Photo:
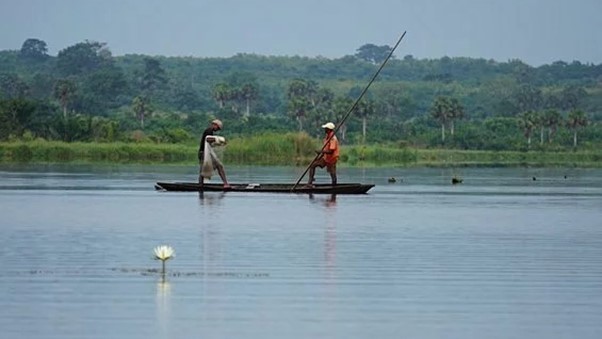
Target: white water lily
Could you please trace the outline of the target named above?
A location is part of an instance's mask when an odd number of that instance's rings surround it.
[[[154,249],[155,259],[158,260],[165,261],[171,259],[175,256],[175,252],[172,247],[164,245],[160,246],[159,246]]]
[[[162,262],[162,271],[161,273],[164,278],[165,274],[165,263],[166,261],[175,257],[175,252],[172,247],[164,245],[155,248],[154,251],[155,256],[155,260],[161,260]]]

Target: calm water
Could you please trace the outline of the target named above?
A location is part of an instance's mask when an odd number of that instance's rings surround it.
[[[170,193],[153,191],[154,181],[192,181],[196,179],[195,167],[0,166],[0,231],[2,267],[0,271],[0,338],[457,338],[602,338],[602,170],[544,169],[340,169],[340,181],[373,183],[378,185],[365,196],[343,196],[235,193]],[[227,168],[231,182],[294,182],[303,170],[292,168]],[[156,271],[161,264],[151,258],[154,246],[169,244],[176,250],[176,258],[168,263],[165,283]],[[466,180],[455,187],[449,182],[455,172]],[[387,177],[397,177],[397,183],[388,184]],[[327,181],[323,171],[317,180]]]

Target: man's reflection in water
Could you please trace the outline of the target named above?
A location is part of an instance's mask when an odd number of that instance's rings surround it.
[[[324,254],[328,281],[332,283],[336,278],[335,274],[336,268],[336,220],[337,216],[336,211],[336,194],[331,194],[325,201],[326,212],[325,215],[325,233]]]
[[[219,201],[225,196],[225,192],[214,192],[206,193],[201,191],[201,192],[197,193],[199,194],[199,201],[200,205],[206,205],[210,206],[219,204]]]
[[[325,205],[327,207],[335,207],[336,205],[336,194],[331,194],[329,198],[327,200],[326,198]]]
[[[308,193],[309,199],[312,203],[323,202],[326,207],[328,208],[335,207],[336,205],[336,194],[332,194],[328,196],[324,199],[325,198],[316,198],[314,194]]]
[[[325,235],[324,246],[324,255],[326,274],[327,274],[326,278],[329,283],[333,283],[336,278],[335,274],[336,268],[336,222],[337,214],[336,212],[337,198],[336,194],[332,194],[325,197],[316,198],[313,194],[309,194],[309,198],[312,203],[322,203],[326,208],[324,218]]]
[[[212,216],[215,208],[219,206],[226,193],[224,192],[208,192],[210,193],[199,192],[199,202],[201,206],[206,206],[205,213],[199,221],[202,233],[202,257],[204,273],[208,273],[206,271],[207,265],[215,259],[217,251],[215,247],[217,246],[219,238],[219,225],[213,221]]]
[[[200,241],[199,245],[200,249],[200,264],[201,284],[199,292],[204,305],[205,312],[202,312],[202,321],[206,322],[209,321],[206,317],[213,313],[214,303],[210,297],[216,295],[220,295],[223,288],[221,284],[217,283],[211,276],[214,272],[222,272],[222,263],[220,259],[222,235],[220,225],[214,217],[215,212],[220,209],[221,201],[226,194],[223,192],[209,192],[207,193],[199,192],[199,202],[202,207],[202,213],[198,220],[200,235]]]

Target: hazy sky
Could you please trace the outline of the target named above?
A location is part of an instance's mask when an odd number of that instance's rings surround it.
[[[366,43],[393,45],[404,30],[408,33],[395,54],[399,57],[410,54],[417,58],[438,58],[444,56],[479,57],[501,61],[517,58],[535,66],[559,60],[570,62],[576,60],[586,63],[602,64],[602,0],[340,0],[46,0],[0,0],[0,50],[19,49],[26,38],[39,38],[48,44],[50,54],[55,55],[59,50],[85,40],[106,42],[114,55],[135,53],[151,55],[212,57],[228,57],[238,53],[253,53],[265,55],[294,55],[336,58],[355,53],[358,47]]]

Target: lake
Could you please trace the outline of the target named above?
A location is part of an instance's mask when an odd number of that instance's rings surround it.
[[[155,181],[195,181],[195,166],[15,165],[0,165],[0,231],[2,266],[0,273],[0,338],[471,338],[602,338],[602,169],[489,168],[436,169],[432,168],[339,168],[339,182],[360,182],[377,184],[367,195],[311,195],[252,193],[175,193],[154,191]],[[230,182],[295,182],[304,168],[268,167],[226,167]],[[162,244],[173,246],[177,257],[167,262],[165,280],[159,275],[160,262],[153,260],[153,248]],[[454,174],[465,179],[461,185],[450,184]],[[325,171],[318,171],[317,182],[328,182]]]

